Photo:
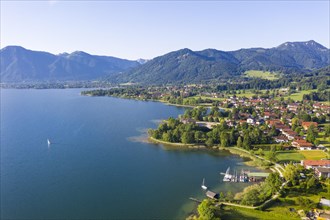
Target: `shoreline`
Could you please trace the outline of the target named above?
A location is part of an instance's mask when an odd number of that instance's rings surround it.
[[[151,99],[142,99],[130,97],[115,96],[111,95],[113,96],[108,96],[106,97],[111,97],[125,99],[140,101],[147,101],[158,102],[162,103],[166,105],[179,107],[188,108],[192,108],[201,107],[210,108],[213,106],[209,105],[204,105],[206,106],[200,105],[190,105],[176,104],[168,102],[163,100]],[[81,94],[82,96],[97,97],[103,97],[105,96],[100,96],[88,94]],[[221,109],[226,110],[227,108],[222,107],[218,107]]]
[[[263,164],[265,159],[260,157],[259,158],[247,151],[233,146],[229,147],[227,147],[213,146],[209,148],[204,145],[198,144],[190,144],[176,143],[168,142],[156,139],[152,137],[148,136],[148,142],[154,144],[162,144],[166,146],[176,147],[180,147],[188,149],[194,149],[213,150],[217,150],[219,151],[224,150],[229,151],[232,155],[237,155],[243,158],[248,158],[249,160],[244,162],[244,164],[260,169],[268,170],[271,165],[269,165]]]
[[[194,144],[190,144],[176,143],[168,142],[156,139],[152,137],[148,136],[148,139],[149,143],[158,144],[163,144],[168,146],[183,147],[193,149],[207,149],[206,146],[202,145]]]

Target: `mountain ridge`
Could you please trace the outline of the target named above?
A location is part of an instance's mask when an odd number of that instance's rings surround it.
[[[11,82],[34,81],[75,81],[100,79],[107,75],[125,71],[126,70],[140,65],[139,62],[108,56],[104,56],[92,55],[83,51],[75,51],[71,53],[63,53],[56,55],[42,51],[35,51],[24,48],[20,46],[8,46],[0,50],[1,66],[1,82]]]
[[[92,55],[83,51],[75,51],[71,53],[63,53],[56,55],[42,51],[35,51],[26,49],[20,46],[8,46],[0,50],[1,62],[1,82],[43,81],[56,80],[60,81],[69,80],[88,80],[103,79],[113,83],[124,83],[128,82],[146,84],[189,83],[194,83],[211,81],[238,76],[248,70],[259,70],[280,72],[285,74],[294,73],[303,73],[312,71],[329,65],[330,59],[330,50],[317,42],[311,40],[300,42],[286,42],[275,47],[269,48],[246,48],[233,51],[223,51],[211,48],[198,51],[194,51],[188,48],[184,48],[161,55],[149,60],[139,59],[134,61],[108,56]]]
[[[248,70],[253,70],[274,71],[288,74],[291,73],[307,72],[324,67],[329,65],[330,58],[329,57],[330,50],[315,41],[312,40],[304,42],[286,42],[276,47],[270,48],[253,48],[241,49],[234,51],[224,51],[213,49],[207,49],[199,51],[193,51],[187,48],[182,49],[168,53],[150,60],[147,64],[134,68],[123,74],[112,77],[109,81],[116,82],[123,82],[142,83],[147,82],[153,84],[180,83],[197,83],[202,81],[206,81],[227,78],[241,74]]]

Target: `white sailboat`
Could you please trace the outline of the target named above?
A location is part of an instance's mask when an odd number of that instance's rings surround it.
[[[230,171],[230,167],[227,168],[229,169],[227,169],[225,174],[223,175],[225,175],[223,181],[226,182],[231,181],[231,180],[233,176],[229,173]]]
[[[205,186],[205,178],[203,178],[203,181],[201,187],[203,190],[207,190],[207,186]]]
[[[51,143],[49,139],[48,138],[47,141],[48,147]]]

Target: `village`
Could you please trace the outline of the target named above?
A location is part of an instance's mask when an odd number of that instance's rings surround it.
[[[329,154],[330,146],[330,106],[328,101],[311,100],[307,95],[312,93],[315,98],[326,92],[318,90],[308,91],[301,91],[284,88],[269,90],[212,91],[206,85],[187,85],[181,86],[118,88],[107,90],[95,90],[84,94],[95,96],[112,96],[149,101],[158,101],[168,104],[186,108],[185,112],[177,118],[170,118],[160,123],[157,129],[149,129],[148,133],[151,141],[162,144],[178,146],[182,145],[192,148],[200,148],[228,150],[232,153],[251,158],[250,165],[266,169],[270,173],[226,173],[224,180],[228,185],[237,182],[254,182],[255,186],[248,187],[243,193],[234,196],[229,194],[231,192],[214,192],[206,186],[205,197],[215,201],[214,205],[219,206],[225,205],[223,210],[232,210],[228,207],[240,207],[246,209],[266,209],[275,205],[279,212],[286,212],[293,217],[299,216],[303,219],[330,219],[329,185],[330,175],[330,158]],[[255,194],[259,195],[257,200],[247,199]],[[298,213],[299,207],[305,210]],[[276,187],[272,184],[277,181]],[[271,192],[266,189],[272,188]]]

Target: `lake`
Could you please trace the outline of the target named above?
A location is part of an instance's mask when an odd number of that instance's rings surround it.
[[[179,150],[139,141],[145,134],[146,128],[155,128],[159,120],[177,116],[184,112],[184,108],[169,106],[156,102],[146,102],[107,97],[92,97],[80,96],[80,89],[50,90],[21,90],[1,89],[1,219],[148,219],[155,218],[182,219],[193,210],[195,204],[187,198],[192,197],[202,199],[206,196],[200,187],[203,177],[210,188],[217,192],[230,190],[235,193],[247,185],[243,183],[223,183],[219,174],[230,166],[231,170],[254,169],[243,164],[244,160],[225,151],[215,152],[204,150]],[[47,144],[48,137],[52,143],[49,147]]]

